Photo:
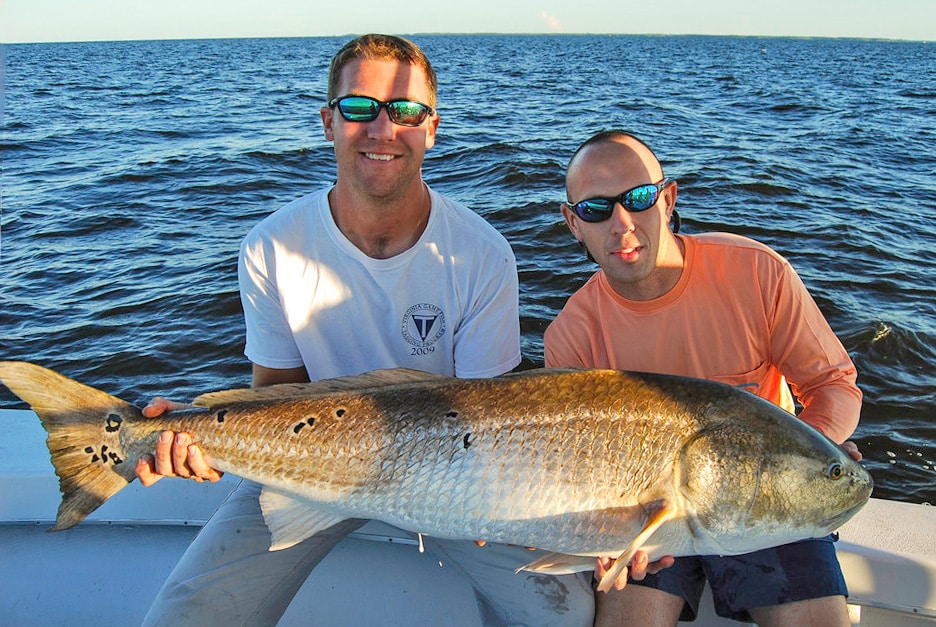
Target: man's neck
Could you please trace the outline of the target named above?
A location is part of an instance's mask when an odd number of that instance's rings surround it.
[[[428,223],[431,202],[427,187],[421,181],[418,187],[404,197],[383,199],[342,192],[337,185],[329,194],[329,202],[332,215],[340,231],[367,256],[377,259],[385,259],[398,255],[412,247],[422,235]]]

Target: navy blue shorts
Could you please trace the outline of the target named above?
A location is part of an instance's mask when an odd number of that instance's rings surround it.
[[[834,547],[835,536],[829,536],[824,538],[807,540],[737,556],[718,556],[684,557],[676,559],[674,566],[664,569],[655,575],[647,575],[643,581],[629,580],[628,585],[641,585],[671,593],[685,601],[680,620],[691,621],[696,618],[706,579],[712,590],[715,609],[718,615],[743,622],[754,622],[747,609],[778,605],[802,600],[847,594],[847,589]]]

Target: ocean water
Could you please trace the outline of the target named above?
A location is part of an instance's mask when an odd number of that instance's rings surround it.
[[[913,502],[936,502],[936,46],[919,42],[708,37],[413,35],[433,61],[440,78],[440,135],[423,168],[430,185],[472,207],[505,234],[516,251],[520,273],[523,348],[528,366],[542,364],[542,332],[570,295],[595,269],[577,249],[559,214],[565,165],[576,145],[598,130],[624,127],[648,141],[680,186],[679,205],[684,232],[733,231],[766,242],[791,260],[855,361],[865,400],[856,439],[876,482],[875,496]],[[6,45],[5,106],[0,142],[2,205],[0,228],[0,359],[29,359],[139,404],[157,394],[184,400],[204,391],[250,384],[235,273],[238,244],[249,228],[282,204],[334,180],[333,151],[322,135],[320,119],[328,62],[345,38]],[[1,389],[0,407],[23,407],[6,389]]]

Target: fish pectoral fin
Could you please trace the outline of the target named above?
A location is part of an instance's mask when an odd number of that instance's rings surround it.
[[[218,391],[202,394],[193,401],[194,405],[202,407],[213,407],[226,404],[297,399],[348,391],[357,391],[407,383],[415,383],[448,379],[445,376],[406,368],[376,370],[355,376],[324,379],[309,383],[288,383],[259,387]]]
[[[665,500],[657,500],[647,504],[601,510],[602,516],[613,520],[616,533],[624,537],[633,536],[633,540],[616,561],[609,573],[601,580],[611,586],[617,577],[625,569],[635,553],[640,548],[662,523],[671,518],[677,510]],[[592,556],[576,555],[553,552],[544,555],[538,559],[517,569],[516,572],[531,571],[555,575],[568,574],[595,569],[596,558]]]
[[[344,520],[344,516],[316,509],[308,502],[287,494],[266,487],[262,490],[259,500],[264,520],[272,535],[270,550],[275,551],[288,548]]]
[[[553,575],[562,575],[591,570],[595,569],[595,558],[590,556],[572,555],[552,552],[554,553],[549,553],[538,559],[517,569],[515,572],[526,571],[536,572]]]
[[[646,517],[642,528],[624,551],[617,558],[612,566],[601,579],[597,587],[599,591],[606,592],[610,591],[615,581],[627,567],[630,561],[638,550],[661,525],[675,516],[677,509],[671,502],[663,500],[658,500],[644,506]]]

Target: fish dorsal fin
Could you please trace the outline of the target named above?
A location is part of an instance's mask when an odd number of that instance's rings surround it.
[[[219,405],[244,402],[275,401],[304,398],[320,395],[347,391],[378,388],[401,384],[445,380],[446,376],[405,368],[376,370],[356,376],[325,379],[310,383],[287,383],[255,388],[236,389],[206,393],[199,396],[192,403],[197,406],[212,407]]]
[[[267,487],[262,490],[259,500],[264,520],[272,535],[270,550],[275,551],[288,548],[344,520],[345,517],[317,509],[310,503]]]

